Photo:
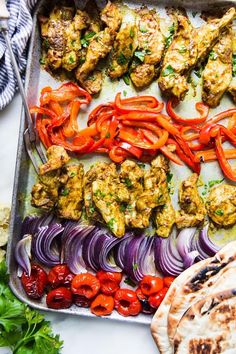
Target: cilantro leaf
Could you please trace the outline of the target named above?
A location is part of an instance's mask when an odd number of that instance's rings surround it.
[[[234,78],[236,75],[236,54],[233,54],[233,60],[232,61],[233,67],[232,74]]]
[[[165,77],[170,75],[174,75],[174,70],[172,66],[171,65],[167,65],[166,67],[162,72],[162,76]]]

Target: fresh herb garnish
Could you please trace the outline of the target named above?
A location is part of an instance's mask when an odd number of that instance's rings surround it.
[[[126,97],[127,95],[127,91],[125,90],[123,90],[123,96]]]
[[[68,195],[70,191],[69,188],[64,188],[61,193],[61,195],[66,196]]]
[[[100,191],[99,189],[95,191],[94,194],[94,195],[102,198],[106,196],[106,194],[102,192],[101,193],[101,189]]]
[[[122,204],[120,206],[120,210],[121,212],[125,212],[126,209],[126,205]]]
[[[113,230],[114,229],[114,225],[116,221],[116,219],[115,218],[111,218],[108,222],[107,225],[110,230]]]
[[[218,56],[213,50],[209,53],[209,58],[212,60],[216,60]]]
[[[137,163],[140,168],[145,169],[145,167],[146,167],[144,163],[141,163],[139,162]]]
[[[106,139],[110,138],[110,133],[108,133],[110,132],[106,133],[105,138],[108,138]]]
[[[71,43],[72,47],[73,45],[73,48],[76,42],[76,40],[72,40]]]
[[[45,39],[43,42],[43,45],[46,50],[48,50],[50,48],[50,44],[48,40],[49,39]]]
[[[233,69],[232,70],[232,74],[234,78],[236,75],[236,54],[233,54],[232,61]]]
[[[129,48],[132,52],[133,49],[133,46],[130,42],[129,47]]]
[[[124,283],[125,283],[130,286],[132,287],[136,287],[136,285],[131,279],[127,277],[124,281]]]
[[[97,78],[93,75],[89,75],[87,78],[87,80],[92,81],[94,82],[96,79]]]
[[[44,57],[41,57],[39,61],[41,65],[45,65],[46,62]]]
[[[148,31],[147,28],[142,25],[141,24],[139,30],[140,28],[140,32],[145,33],[149,32]]]
[[[138,267],[138,263],[134,263],[133,266],[133,270],[137,270],[139,266]]]
[[[71,64],[75,63],[75,60],[73,56],[71,54],[68,59],[69,64]]]
[[[217,209],[215,212],[215,214],[220,216],[224,215],[224,211],[220,209]]]
[[[174,23],[168,28],[169,32],[169,35],[166,37],[165,42],[165,48],[167,49],[170,45],[172,41],[174,33],[175,33],[175,27]]]
[[[91,214],[94,213],[95,209],[92,203],[90,203],[89,206],[89,211]]]
[[[75,172],[71,172],[69,176],[72,177],[76,176],[78,174]]]
[[[128,188],[132,187],[132,183],[130,179],[128,177],[124,179],[124,182]]]
[[[96,35],[96,32],[90,31],[92,32],[90,32],[86,34],[85,34],[84,38],[87,40],[91,39],[92,38]]]
[[[134,31],[134,29],[132,27],[130,30],[130,37],[133,38],[135,34]]]
[[[198,69],[194,70],[194,74],[199,78],[201,78],[202,73],[203,69],[200,65],[200,67]]]
[[[224,181],[224,178],[220,180],[213,180],[208,182],[209,189],[210,188],[214,186],[214,185],[219,184]]]
[[[174,70],[172,66],[171,65],[167,65],[166,67],[162,72],[162,76],[164,77],[172,75],[174,75]]]
[[[193,18],[195,18],[197,14],[197,12],[193,11],[192,14]]]
[[[136,50],[134,54],[134,56],[140,60],[142,63],[144,61],[145,57],[145,52],[143,51],[138,51]]]
[[[178,51],[180,52],[178,53],[182,53],[181,54],[186,52],[187,50],[187,48],[183,45],[181,45]]]
[[[122,78],[123,78],[123,82],[124,81],[126,85],[130,85],[130,78],[128,73],[124,74]]]
[[[173,177],[173,174],[171,173],[167,173],[167,183],[170,183]]]
[[[117,58],[117,63],[120,65],[125,65],[127,63],[127,59],[123,53],[121,52]]]
[[[44,316],[34,310],[32,310],[24,304],[19,301],[12,293],[8,285],[8,279],[5,261],[0,262],[0,344],[1,347],[10,347],[13,353],[22,353],[26,354],[35,353],[59,354],[63,343],[60,339],[58,335],[53,335],[50,323],[51,322],[45,321]]]

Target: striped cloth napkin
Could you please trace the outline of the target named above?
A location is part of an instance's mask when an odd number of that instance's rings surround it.
[[[11,38],[12,47],[22,76],[26,67],[26,49],[27,43],[31,33],[32,27],[32,22],[31,11],[38,0],[7,0],[7,7],[10,14],[10,18],[8,22],[9,30],[9,34]],[[5,43],[3,38],[0,33],[0,111],[7,105],[11,102],[17,89],[17,82],[13,70],[8,52],[7,52]]]

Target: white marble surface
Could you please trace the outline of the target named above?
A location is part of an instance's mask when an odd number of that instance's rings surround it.
[[[131,354],[151,354],[158,353],[150,333],[149,326],[130,324],[110,321],[106,319],[92,319],[75,316],[67,316],[59,314],[46,314],[47,319],[51,320],[55,332],[59,333],[64,341],[64,346],[61,354]],[[0,161],[1,165],[0,180],[0,203],[11,204],[12,189],[14,177],[14,173],[18,136],[21,102],[21,98],[17,95],[13,101],[4,111],[0,112]],[[1,354],[7,354],[6,349],[0,349]]]

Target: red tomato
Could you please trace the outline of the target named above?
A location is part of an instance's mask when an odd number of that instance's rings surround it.
[[[92,301],[91,299],[87,299],[85,296],[79,295],[74,295],[73,297],[73,301],[76,306],[81,307],[87,308],[90,307]]]
[[[146,314],[151,314],[155,311],[154,310],[150,305],[148,301],[148,297],[142,293],[141,289],[139,288],[137,288],[136,291],[135,291],[140,302],[142,307],[142,312]]]
[[[114,299],[115,301],[115,307],[119,314],[123,316],[133,316],[138,315],[141,311],[142,307],[140,302],[136,294],[133,290],[125,289],[120,289],[116,291]]]
[[[59,287],[59,288],[51,290],[47,295],[46,300],[47,305],[49,308],[58,309],[63,309],[68,308],[71,306],[72,302],[72,295],[71,290],[65,287]]]
[[[96,296],[100,289],[100,283],[98,279],[93,275],[89,273],[83,273],[75,276],[72,281],[71,285],[71,289],[73,294],[85,296],[87,299],[91,299]]]
[[[166,288],[165,286],[163,289],[156,293],[149,296],[148,301],[151,307],[155,308],[156,310],[159,307],[165,296],[168,290],[167,286]]]
[[[22,285],[28,297],[35,299],[39,299],[43,296],[45,288],[48,282],[47,274],[39,265],[33,264],[31,267],[31,274],[29,275],[25,272],[23,272],[21,279]]]
[[[112,295],[119,289],[119,285],[121,281],[122,277],[122,273],[116,272],[110,272],[101,271],[97,272],[97,278],[99,279],[100,283],[100,290],[103,294],[108,295]]]
[[[168,276],[163,278],[164,286],[168,288],[169,288],[175,279],[176,278],[172,276]]]
[[[101,316],[110,315],[112,312],[114,308],[114,300],[112,296],[108,296],[103,294],[99,294],[93,301],[90,306],[91,312],[97,316]]]
[[[143,293],[143,294],[148,296],[158,292],[159,291],[163,288],[163,280],[162,278],[150,275],[145,275],[147,276],[144,276],[140,283],[140,287]]]
[[[63,264],[55,266],[50,270],[50,271],[48,275],[48,280],[50,284],[53,288],[56,288],[63,285],[64,286],[70,286],[71,282],[74,277],[74,274],[72,273],[71,272],[67,265]]]

